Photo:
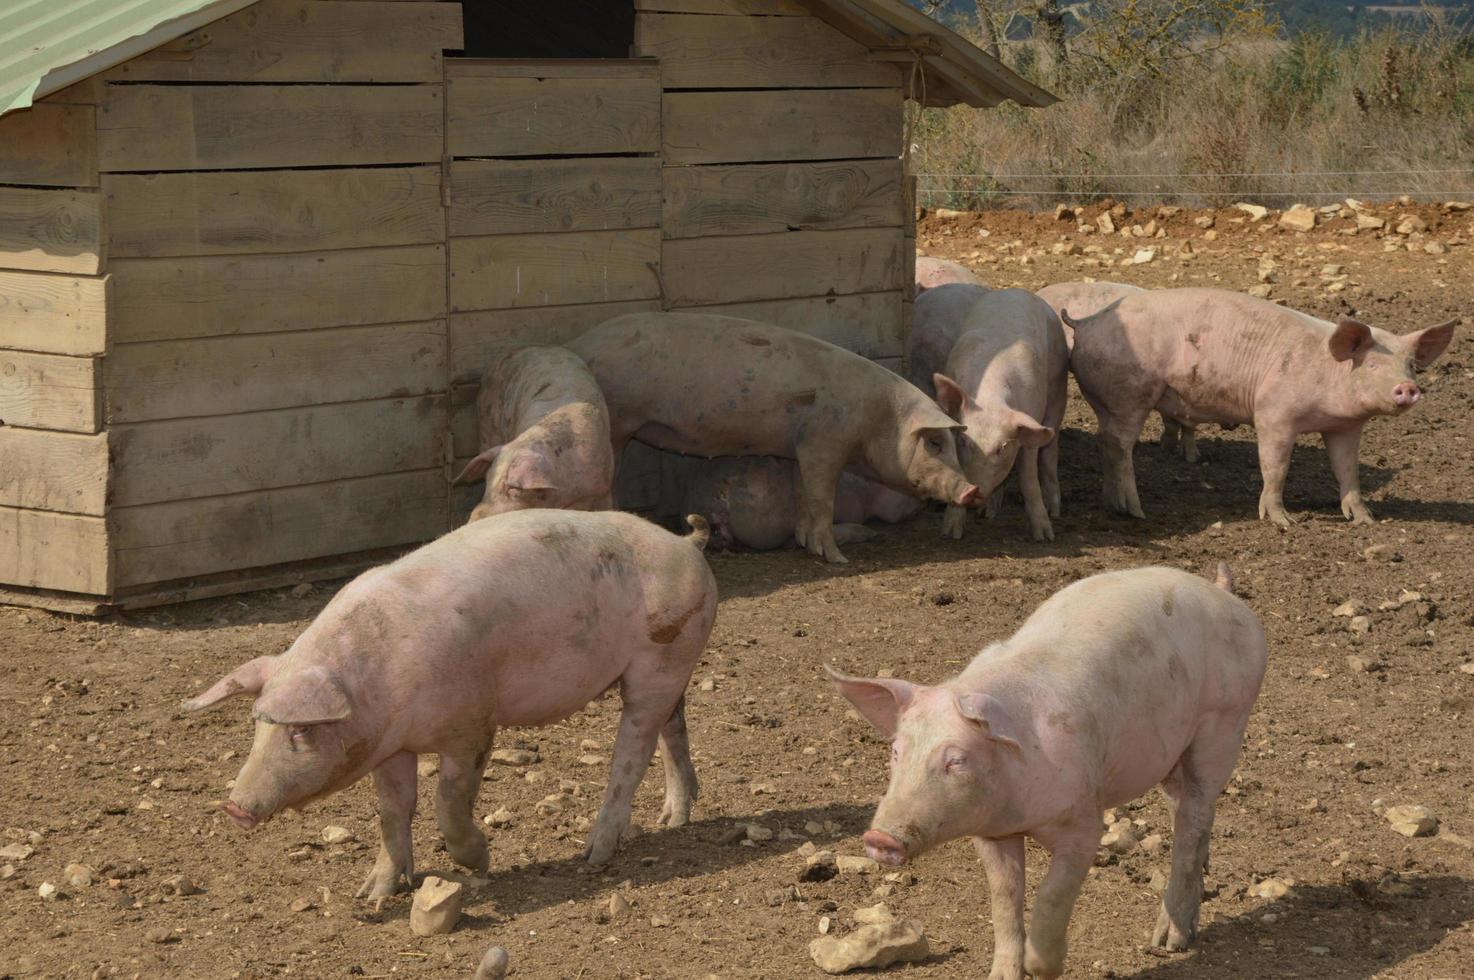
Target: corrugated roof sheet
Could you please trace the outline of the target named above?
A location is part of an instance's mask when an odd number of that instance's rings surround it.
[[[209,22],[250,5],[255,0],[0,0],[0,114],[29,106],[32,100],[117,64]]]

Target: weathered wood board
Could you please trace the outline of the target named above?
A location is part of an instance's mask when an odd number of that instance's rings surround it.
[[[752,89],[894,87],[903,84],[899,67],[870,59],[870,50],[815,17],[756,17],[726,18],[688,14],[642,13],[636,18],[635,54],[660,59],[662,86],[667,89]]]
[[[902,286],[902,237],[900,228],[793,232],[773,235],[733,236],[665,241],[661,267],[670,306],[691,306],[823,295],[901,290]]]
[[[872,359],[901,356],[903,352],[902,319],[903,292],[897,291],[773,300],[700,307],[691,311],[738,317],[769,323],[822,339]]]
[[[394,2],[341,3],[316,0],[265,0],[126,62],[106,74],[108,80],[153,81],[376,83],[439,82],[442,76],[442,51],[461,49],[463,42],[459,4],[430,2],[413,8]]]
[[[243,492],[432,468],[444,464],[444,434],[447,424],[445,395],[356,402],[231,415],[118,425],[108,429],[114,463],[113,505],[126,506]]]
[[[136,257],[309,251],[442,242],[445,234],[439,165],[404,168],[378,168],[129,175],[105,174],[101,182],[107,198],[110,254],[115,257]],[[7,261],[0,247],[0,266]]]
[[[111,294],[108,309],[113,341],[119,343],[418,321],[442,318],[446,305],[445,246],[436,244],[304,253],[122,259],[110,262]]]
[[[117,345],[105,361],[108,424],[235,413],[369,399],[413,397],[445,389],[445,333],[444,320],[421,323],[342,328]]]
[[[14,507],[103,517],[106,512],[109,464],[107,436],[103,434],[87,435],[19,428],[0,425],[0,507]]]
[[[453,238],[449,242],[450,302],[452,311],[611,302],[659,297],[660,231],[646,230]]]
[[[14,349],[77,356],[102,354],[107,350],[109,281],[107,277],[86,277],[0,270],[0,348]]]
[[[433,85],[386,86],[246,85],[110,85],[97,117],[98,160],[102,171],[172,171],[402,164],[438,162],[443,154],[441,87]]]
[[[101,195],[95,191],[0,186],[0,268],[92,275],[102,271],[105,253],[102,235]]]
[[[233,571],[427,540],[446,530],[448,493],[443,467],[429,470],[230,495],[114,509],[109,519],[112,531],[115,584],[120,588],[226,571]]]
[[[595,157],[569,159],[455,160],[450,167],[449,235],[456,236],[659,227],[661,216],[661,175],[658,157]]]
[[[736,92],[668,92],[663,97],[662,133],[665,161],[669,165],[875,158],[896,158],[900,154],[902,139],[902,92],[898,89],[845,89]]]
[[[635,10],[642,11],[744,16],[809,16],[809,11],[797,0],[634,0]]]
[[[631,313],[655,311],[660,309],[659,301],[642,300],[629,302],[452,313],[448,326],[448,358],[452,383],[476,382],[494,359],[524,346],[562,345],[587,330],[610,319]]]
[[[516,77],[470,74],[472,63],[450,65],[447,87],[448,104],[446,141],[450,155],[458,157],[495,157],[651,153],[660,151],[661,92],[658,75],[652,70],[636,77],[610,71],[607,77]]]
[[[59,590],[105,596],[110,591],[108,531],[104,518],[7,507],[0,507],[0,581],[12,586]]]
[[[95,110],[89,106],[39,102],[29,108],[0,116],[0,184],[43,185],[61,187],[95,187],[99,183],[95,133]]]
[[[691,238],[718,235],[757,234],[801,230],[900,226],[904,219],[901,191],[902,166],[899,160],[860,160],[819,163],[752,164],[719,166],[666,167],[663,171],[664,193],[662,231],[666,238]]]
[[[0,425],[85,433],[97,433],[101,424],[98,359],[6,350],[0,350]]]

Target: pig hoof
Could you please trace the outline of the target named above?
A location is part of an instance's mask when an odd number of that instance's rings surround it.
[[[669,828],[678,828],[688,824],[690,807],[689,802],[684,806],[677,806],[668,801],[664,804],[657,821],[657,825]]]
[[[378,911],[386,898],[390,897],[400,890],[401,881],[404,876],[399,871],[385,873],[375,869],[369,875],[356,894],[356,898],[365,898],[375,901],[375,910]]]
[[[1051,542],[1055,540],[1055,535],[1051,525],[1046,524],[1032,529],[1032,536],[1034,541],[1038,542],[1049,541]]]

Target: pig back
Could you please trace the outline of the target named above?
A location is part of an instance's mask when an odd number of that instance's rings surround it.
[[[483,375],[481,391],[478,396],[478,412],[482,427],[482,447],[508,442],[559,408],[570,405],[587,405],[586,411],[608,418],[604,398],[592,373],[577,355],[563,347],[535,346],[515,350],[491,364]]]
[[[934,399],[936,395],[933,374],[943,370],[956,342],[969,328],[969,315],[976,304],[991,292],[985,287],[963,283],[947,283],[928,290],[914,301],[913,326],[907,338],[908,381]]]

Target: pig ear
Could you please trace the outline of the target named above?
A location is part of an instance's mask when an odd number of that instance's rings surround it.
[[[507,487],[525,491],[538,490],[552,490],[557,488],[546,471],[546,462],[539,454],[528,452],[524,452],[516,455],[507,467],[505,481]]]
[[[923,405],[917,408],[910,417],[911,434],[918,435],[930,430],[965,431],[964,425],[946,414],[935,403],[928,401]]]
[[[312,666],[283,677],[255,702],[253,715],[273,724],[286,725],[311,725],[341,720],[351,715],[351,705],[338,679],[331,671],[319,666]]]
[[[259,693],[276,668],[279,659],[275,656],[262,656],[243,664],[201,694],[182,703],[181,707],[188,711],[196,711],[212,706],[221,701],[237,695],[255,695]]]
[[[1053,440],[1055,432],[1052,428],[1042,425],[1024,413],[1015,411],[1009,419],[1010,438],[1015,439],[1024,447],[1033,448],[1043,447]]]
[[[956,705],[961,715],[980,729],[985,738],[1015,749],[1019,749],[1018,730],[1002,703],[992,696],[980,692],[956,696]]]
[[[954,419],[959,415],[966,400],[966,395],[956,381],[937,371],[933,376],[933,381],[937,396],[936,400],[941,409],[950,417]]]
[[[503,447],[499,445],[484,450],[472,459],[458,476],[453,481],[455,485],[464,485],[483,479]]]
[[[915,685],[899,679],[881,678],[858,678],[839,673],[826,665],[825,669],[830,679],[842,695],[886,738],[894,737],[900,713],[908,706],[914,694]]]
[[[1353,358],[1369,350],[1373,345],[1371,327],[1349,317],[1343,317],[1338,322],[1336,327],[1328,339],[1328,347],[1334,359],[1341,361]]]
[[[1404,337],[1417,368],[1426,368],[1441,356],[1450,343],[1458,321],[1454,319],[1439,325],[1415,332]]]

